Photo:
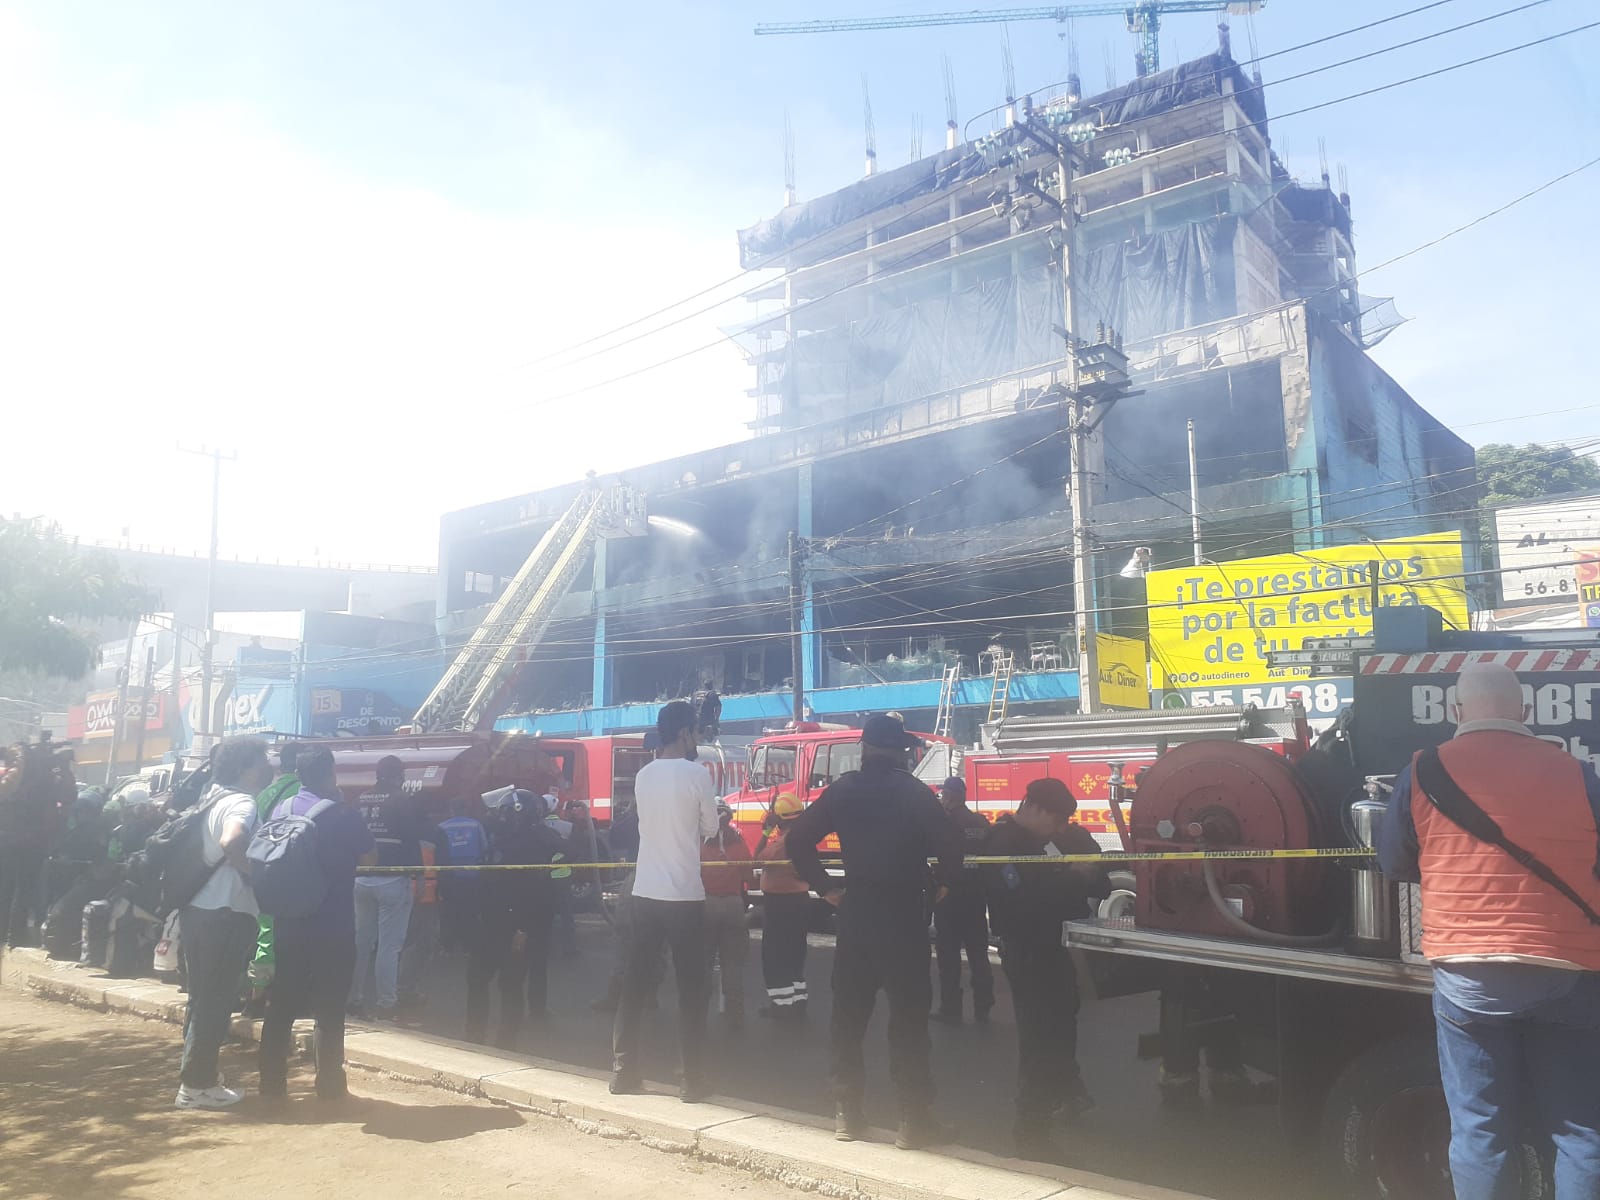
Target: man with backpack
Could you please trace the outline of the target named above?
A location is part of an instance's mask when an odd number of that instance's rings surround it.
[[[299,751],[299,745],[291,740],[279,748],[279,774],[256,798],[258,822],[269,820],[282,801],[296,796],[301,790],[301,782],[296,772],[296,762]],[[257,943],[250,966],[251,1006],[247,1011],[253,1016],[261,1016],[264,1011],[265,993],[272,980],[275,964],[272,917],[264,913],[259,918]]]
[[[280,1101],[287,1098],[287,1065],[294,1020],[309,1015],[315,1020],[314,1049],[317,1097],[336,1101],[348,1095],[344,1067],[345,1006],[354,973],[356,957],[353,893],[357,867],[376,864],[377,846],[358,807],[343,800],[336,785],[333,751],[318,747],[302,752],[295,768],[302,784],[296,796],[281,800],[269,817],[277,825],[289,818],[309,819],[315,862],[298,869],[314,869],[317,879],[297,892],[322,892],[314,911],[302,916],[275,915],[273,922],[275,969],[261,1032],[259,1065],[262,1098]],[[261,903],[271,906],[264,868],[256,868],[262,878]],[[260,849],[252,849],[252,858],[259,861]]]
[[[222,740],[213,757],[213,781],[195,810],[199,823],[198,845],[174,842],[174,854],[198,853],[200,864],[168,862],[162,873],[163,893],[169,901],[183,903],[180,921],[188,991],[180,1085],[175,1106],[186,1109],[217,1109],[230,1107],[242,1098],[240,1093],[223,1085],[219,1075],[219,1052],[228,1032],[240,985],[256,942],[258,910],[251,887],[246,850],[257,821],[254,797],[273,777],[266,743],[258,738],[240,737]],[[176,881],[180,876],[205,880],[191,897],[183,897]]]
[[[1600,1197],[1600,938],[1600,780],[1591,764],[1530,733],[1523,687],[1508,666],[1475,662],[1461,670],[1450,707],[1456,735],[1441,747],[1423,751],[1399,774],[1377,838],[1380,864],[1388,877],[1420,884],[1423,919],[1422,950],[1433,966],[1438,1055],[1451,1122],[1450,1168],[1458,1200],[1494,1200],[1520,1194],[1520,1140],[1526,1131],[1555,1144],[1555,1196]]]

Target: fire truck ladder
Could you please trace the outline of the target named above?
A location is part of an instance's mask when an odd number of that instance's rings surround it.
[[[1009,650],[995,654],[994,679],[987,722],[993,724],[1004,720],[1007,712],[1010,684],[1013,672],[1014,656]]]
[[[591,482],[542,538],[453,661],[411,721],[414,732],[473,731],[489,727],[499,713],[499,705],[552,621],[557,607],[574,582],[593,543],[601,537],[643,535],[646,519],[641,496],[624,486],[601,487]]]
[[[934,731],[937,736],[950,737],[953,720],[953,711],[962,668],[959,660],[945,670],[941,690]]]

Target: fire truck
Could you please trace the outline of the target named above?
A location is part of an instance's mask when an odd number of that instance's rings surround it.
[[[1600,748],[1600,631],[1477,634],[1443,630],[1438,614],[1426,608],[1380,609],[1373,634],[1323,655],[1318,671],[1352,676],[1354,702],[1333,728],[1312,739],[1296,704],[1278,712],[1241,708],[1181,709],[1069,719],[1016,718],[1001,724],[994,752],[970,755],[966,770],[979,806],[991,812],[1014,804],[1026,779],[1054,773],[1094,800],[1085,814],[1097,835],[1128,851],[1325,851],[1301,857],[1129,862],[1126,889],[1091,915],[1064,923],[1063,942],[1080,955],[1101,1000],[1153,991],[1161,997],[1159,1026],[1127,1049],[1144,1057],[1174,1055],[1225,1037],[1247,1066],[1270,1078],[1282,1134],[1308,1158],[1318,1160],[1348,1197],[1449,1200],[1448,1126],[1434,1040],[1431,969],[1420,954],[1421,911],[1417,888],[1386,882],[1370,857],[1332,857],[1339,851],[1369,847],[1388,784],[1417,751],[1449,739],[1453,681],[1469,662],[1504,662],[1522,678],[1534,733],[1590,760]],[[1522,1146],[1523,1197],[1552,1196],[1547,1146]]]
[[[836,778],[861,766],[860,728],[806,721],[789,723],[784,728],[763,733],[749,745],[747,771],[738,789],[724,796],[724,801],[734,812],[737,826],[752,848],[757,844],[765,818],[779,794],[792,794],[804,804],[812,803]],[[929,747],[950,747],[950,739],[933,734],[912,733],[923,744],[923,752],[913,756],[920,761]],[[824,850],[838,851],[836,838],[823,843]]]

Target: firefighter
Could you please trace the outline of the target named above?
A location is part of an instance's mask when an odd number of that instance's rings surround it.
[[[467,1040],[482,1043],[486,1040],[489,983],[497,978],[501,1005],[495,1044],[504,1049],[514,1049],[526,1014],[542,1020],[546,1012],[547,972],[552,926],[559,907],[559,895],[570,877],[570,868],[543,869],[543,865],[569,859],[566,843],[545,821],[544,804],[538,795],[525,789],[507,789],[486,795],[491,843],[489,865],[535,865],[542,869],[487,871],[481,893],[482,905],[469,942],[467,1014]]]
[[[1052,1118],[1059,1112],[1070,1120],[1094,1106],[1082,1082],[1076,1060],[1078,992],[1075,968],[1061,937],[1063,920],[1088,916],[1090,898],[1110,895],[1110,878],[1102,865],[1009,863],[981,868],[991,923],[999,937],[1002,965],[1011,989],[1018,1036],[1019,1075],[1015,1131],[1018,1153],[1025,1158],[1058,1162],[1063,1155],[1051,1137]],[[1065,783],[1057,778],[1030,781],[1016,813],[996,821],[983,853],[998,857],[1023,857],[1053,854],[1099,854],[1092,836],[1072,821],[1078,804]]]
[[[754,857],[761,863],[759,885],[762,895],[762,931],[761,960],[768,1001],[759,1014],[771,1019],[797,1021],[805,1016],[809,999],[805,973],[808,930],[812,905],[809,885],[787,864],[786,833],[805,806],[790,790],[776,795],[766,819]]]
[[[951,1133],[934,1119],[928,1018],[931,1005],[927,897],[930,857],[938,858],[941,894],[961,870],[961,846],[952,826],[928,788],[904,769],[913,741],[900,719],[880,714],[863,722],[861,769],[843,774],[796,818],[785,839],[788,853],[801,877],[838,910],[831,1039],[837,1140],[852,1141],[865,1137],[863,1041],[879,990],[888,993],[890,1069],[899,1097],[902,1119],[895,1145],[907,1150],[946,1142]],[[816,844],[837,833],[846,874],[843,892],[822,867]]]
[[[989,933],[982,882],[976,865],[967,865],[945,899],[934,910],[936,956],[940,988],[939,1005],[933,1019],[956,1026],[964,1021],[961,982],[961,957],[965,951],[970,978],[974,1018],[979,1024],[987,1023],[994,1000],[993,972],[989,960]],[[940,802],[961,837],[965,854],[980,854],[993,829],[987,819],[967,806],[967,788],[961,776],[947,777],[941,789]]]

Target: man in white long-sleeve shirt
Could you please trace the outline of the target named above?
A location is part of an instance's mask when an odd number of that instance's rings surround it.
[[[633,885],[632,938],[614,1030],[611,1093],[626,1094],[643,1090],[638,1056],[639,1022],[663,942],[670,948],[678,991],[682,1078],[681,1099],[692,1104],[709,1096],[704,1053],[709,995],[709,973],[704,941],[704,890],[701,874],[701,844],[718,831],[716,800],[710,774],[696,762],[698,742],[694,711],[686,701],[672,701],[663,707],[656,722],[660,745],[657,758],[639,771],[635,783],[640,845]]]

